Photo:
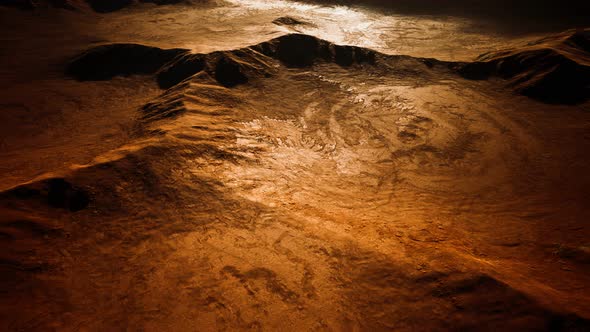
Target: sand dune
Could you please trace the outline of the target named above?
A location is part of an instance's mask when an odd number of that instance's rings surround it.
[[[329,30],[341,15],[361,15],[342,8],[337,16],[323,14],[336,8],[264,9],[265,2],[244,15],[238,6],[205,11],[149,6],[103,15],[80,16],[125,31],[106,38],[73,34],[80,44],[57,45],[68,52],[53,68],[60,71],[27,76],[14,68],[21,90],[7,88],[3,112],[21,112],[5,115],[2,170],[11,175],[22,167],[30,180],[3,177],[0,204],[0,330],[179,331],[257,330],[396,331],[584,331],[590,329],[589,209],[590,114],[587,110],[588,31],[566,31],[523,46],[484,54],[474,62],[450,61],[373,50],[361,40],[356,47],[318,37]],[[198,43],[218,40],[211,51],[196,51],[183,43],[200,26]],[[26,98],[65,108],[62,114],[43,114]],[[157,34],[178,25],[190,33]],[[132,19],[154,24],[140,31]],[[42,166],[37,174],[26,168],[33,161]],[[224,17],[238,14],[231,28]],[[40,132],[42,119],[51,130]],[[80,13],[58,11],[66,18]],[[36,15],[17,11],[27,20]],[[39,54],[22,52],[26,60]],[[29,116],[27,128],[18,121]]]
[[[264,62],[258,54],[278,59],[289,67],[302,67],[311,65],[318,60],[337,63],[342,66],[349,66],[358,63],[375,63],[376,52],[365,48],[335,45],[312,36],[297,34],[290,34],[241,50],[215,53],[207,55],[191,54],[189,50],[176,49],[164,50],[158,48],[132,44],[118,44],[99,46],[81,55],[69,64],[68,74],[80,80],[108,79],[118,75],[143,74],[152,74],[159,70],[157,77],[160,87],[168,88],[205,69],[223,85],[228,87],[247,82],[246,72],[266,71]],[[440,62],[434,59],[416,59],[428,66],[445,65],[455,70],[465,78],[480,80],[496,76],[508,80],[508,86],[521,94],[550,103],[580,103],[590,98],[590,35],[589,30],[571,30],[558,35],[548,37],[519,48],[494,52],[481,55],[475,62],[469,63]],[[248,59],[240,60],[235,58],[248,55]],[[392,58],[404,58],[404,56],[388,56]],[[269,75],[268,71],[264,73],[259,72],[258,75]],[[388,57],[381,53],[379,57]]]
[[[582,102],[590,98],[590,30],[572,30],[559,35],[548,37],[520,48],[489,53],[479,57],[477,62],[471,63],[461,67],[460,72],[464,77],[474,79],[485,79],[491,76],[498,76],[509,81],[508,85],[520,93],[543,101],[557,103],[561,102],[570,103]]]
[[[66,72],[79,80],[106,80],[121,76],[147,75],[165,91],[139,110],[131,141],[89,163],[18,186],[1,194],[4,292],[15,298],[24,286],[55,291],[28,293],[26,302],[16,306],[3,305],[5,329],[23,329],[81,326],[93,330],[117,330],[129,325],[152,330],[215,329],[344,329],[352,327],[364,330],[585,330],[589,325],[585,294],[571,295],[556,262],[545,258],[551,247],[543,238],[556,231],[541,225],[513,228],[531,215],[567,214],[575,226],[586,212],[571,210],[571,202],[584,202],[583,190],[559,201],[553,195],[561,191],[542,173],[531,172],[530,159],[535,158],[537,168],[556,167],[552,159],[537,159],[543,137],[531,136],[529,128],[511,120],[515,112],[537,112],[538,126],[555,124],[533,101],[511,97],[507,91],[493,91],[497,83],[464,81],[454,69],[457,63],[382,54],[368,49],[338,45],[303,34],[289,34],[246,48],[202,54],[131,44],[112,44],[95,47],[72,59]],[[569,279],[571,288],[586,283],[582,233],[559,250],[561,259],[568,259],[579,279]],[[521,105],[505,113],[502,99]],[[462,206],[473,196],[480,197],[477,205]],[[590,183],[587,176],[568,181]],[[524,216],[512,216],[501,211],[514,211]],[[546,198],[555,202],[547,212]],[[535,265],[537,269],[523,269],[521,265]]]

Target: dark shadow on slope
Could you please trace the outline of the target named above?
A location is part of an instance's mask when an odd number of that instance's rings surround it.
[[[205,54],[190,54],[188,50],[178,49],[163,50],[158,48],[134,44],[115,44],[96,47],[80,55],[69,64],[66,72],[78,80],[105,80],[115,76],[139,74],[156,74],[156,80],[161,88],[168,89],[203,70],[221,85],[229,88],[246,83],[252,78],[272,76],[274,71],[271,61],[275,59],[288,67],[297,68],[308,67],[320,62],[332,62],[344,67],[367,64],[373,66],[388,63],[385,67],[400,66],[400,62],[389,62],[404,59],[421,63],[430,69],[437,65],[448,65],[466,79],[484,80],[494,76],[506,79],[509,87],[518,93],[547,103],[574,104],[590,99],[590,30],[579,30],[553,35],[522,47],[483,55],[474,63],[449,63],[430,59],[385,55],[366,48],[337,45],[305,34],[289,34],[243,49]],[[416,71],[405,69],[401,71],[406,75],[416,75]]]
[[[222,85],[226,87],[233,87],[238,85],[243,84],[248,82],[248,77],[243,73],[240,64],[228,57],[222,57],[217,63],[214,74],[217,81]]]
[[[160,88],[167,89],[181,82],[191,76],[201,71],[205,68],[206,62],[203,55],[196,54],[185,54],[177,58],[172,62],[161,68],[157,76],[157,82]]]
[[[142,3],[152,3],[158,5],[167,5],[187,3],[188,4],[204,4],[210,1],[206,0],[145,0],[86,0],[93,10],[100,13],[107,13],[116,11],[127,7],[137,2]]]
[[[277,48],[277,58],[287,65],[293,67],[303,67],[311,65],[315,59],[322,55],[326,56],[327,50],[320,47],[319,39],[306,35],[289,35],[289,37],[280,38]]]
[[[307,67],[312,65],[318,61],[334,62],[343,66],[349,66],[355,63],[362,64],[362,63],[375,64],[376,52],[365,48],[349,46],[340,46],[312,36],[300,34],[289,34],[252,47],[258,49],[263,53],[279,60],[288,67]]]
[[[481,274],[477,275],[451,275],[441,280],[432,290],[431,295],[453,303],[457,311],[448,319],[454,329],[464,331],[477,331],[514,330],[581,331],[590,328],[590,321],[573,314],[554,312],[545,308],[535,300],[513,288],[509,285],[487,275]]]
[[[34,3],[30,0],[5,0],[1,2],[0,1],[0,6],[13,7],[25,10],[31,10],[35,8],[35,7]]]
[[[179,49],[171,49],[165,50],[155,47],[146,46],[137,44],[112,44],[95,47],[83,53],[70,62],[65,70],[67,74],[79,80],[105,80],[110,79],[116,76],[124,76],[138,74],[153,74],[157,71],[164,65],[178,56],[187,52],[187,50]]]
[[[87,2],[94,11],[101,13],[106,13],[116,11],[126,7],[132,4],[134,0],[87,0]]]
[[[579,30],[548,37],[519,48],[484,54],[475,62],[462,65],[458,67],[459,73],[465,78],[477,80],[481,80],[496,76],[508,81],[508,86],[518,93],[546,103],[565,104],[575,104],[584,102],[590,98],[590,30]]]
[[[124,76],[140,74],[156,74],[156,80],[161,88],[167,89],[204,70],[225,87],[231,87],[248,82],[248,77],[255,76],[266,77],[271,75],[272,70],[267,62],[269,58],[277,59],[288,67],[308,67],[319,61],[334,62],[343,66],[349,66],[355,64],[374,64],[377,53],[370,49],[348,46],[339,46],[312,36],[300,34],[288,34],[254,46],[232,51],[215,52],[207,54],[191,54],[185,49],[165,49],[136,44],[117,44],[103,45],[90,49],[74,58],[66,67],[66,74],[78,80],[107,80],[117,76]]]
[[[66,9],[71,10],[75,10],[79,9],[80,4],[75,0],[13,0],[4,0],[0,2],[0,6],[15,7],[24,10],[33,10],[40,7],[50,7]]]
[[[90,196],[87,191],[74,185],[62,178],[53,178],[34,183],[30,185],[24,185],[0,194],[0,198],[4,200],[16,199],[17,200],[31,200],[41,202],[45,202],[50,206],[56,208],[67,209],[73,212],[79,211],[84,209],[90,204]]]
[[[586,331],[590,326],[590,321],[573,313],[563,311],[559,308],[551,308],[508,284],[489,275],[477,272],[464,272],[454,270],[412,274],[413,267],[400,262],[392,262],[389,257],[383,257],[370,252],[358,252],[343,254],[341,272],[346,275],[346,280],[343,284],[347,298],[352,307],[360,308],[359,316],[365,318],[361,330],[373,331],[392,330],[411,330],[417,328],[426,331],[442,330],[447,331]],[[414,303],[411,311],[400,307],[401,303]],[[425,316],[425,311],[431,314]]]

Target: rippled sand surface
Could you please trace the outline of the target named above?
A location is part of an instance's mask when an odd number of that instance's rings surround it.
[[[0,329],[11,331],[106,331],[137,330],[156,331],[275,330],[380,331],[485,330],[584,331],[590,326],[589,216],[590,116],[588,102],[552,105],[518,94],[500,77],[469,81],[456,70],[480,54],[525,44],[539,35],[510,36],[492,32],[463,18],[385,14],[369,9],[251,0],[199,6],[135,6],[105,15],[50,10],[30,13],[0,8],[0,20],[12,33],[20,28],[22,36],[0,31],[3,40],[14,40],[13,52],[0,52],[2,80],[0,171],[0,281]],[[76,66],[67,66],[78,55]]]

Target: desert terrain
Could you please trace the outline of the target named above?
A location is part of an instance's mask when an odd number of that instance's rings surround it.
[[[396,6],[383,2],[225,0],[221,1],[11,0],[0,6],[0,218],[0,331],[590,331],[590,28],[582,7],[516,7],[507,15],[477,2],[435,7],[430,1]]]

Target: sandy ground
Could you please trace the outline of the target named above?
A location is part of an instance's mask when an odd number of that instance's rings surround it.
[[[249,46],[292,32],[303,32],[336,43],[367,47],[386,53],[464,62],[480,54],[538,37],[534,34],[514,36],[495,34],[464,19],[386,15],[364,10],[251,0],[227,3],[221,7],[140,6],[105,15],[59,11],[29,13],[0,8],[3,42],[15,46],[0,53],[2,82],[0,168],[2,193],[0,220],[1,330],[67,331],[320,330],[334,331],[545,330],[584,331],[590,318],[588,227],[590,120],[588,103],[571,106],[544,104],[508,91],[499,80],[466,81],[441,64],[432,65],[411,57],[383,57],[375,64],[339,65],[325,61],[306,68],[290,68],[274,58],[233,55],[268,75],[253,75],[246,83],[228,88],[206,75],[197,75],[164,93],[151,76],[117,77],[107,81],[78,82],[63,75],[66,62],[85,49],[101,44],[131,42],[166,48],[180,47],[203,53]],[[24,190],[44,187],[40,180],[58,176],[90,195],[90,204],[74,212],[48,205],[44,195]],[[287,14],[308,23],[294,26],[274,25],[272,21]],[[156,116],[176,106],[175,116],[146,117],[142,106],[152,101]],[[20,185],[20,192],[6,191]]]
[[[3,153],[12,154],[4,170],[13,180],[6,179],[0,186],[6,189],[50,170],[59,169],[69,163],[84,163],[95,156],[124,142],[124,137],[112,138],[113,144],[109,145],[97,141],[96,136],[109,129],[86,130],[98,121],[109,127],[127,126],[133,117],[133,111],[159,92],[149,91],[151,82],[97,83],[96,89],[69,81],[64,83],[63,68],[73,56],[92,46],[106,43],[131,42],[167,48],[186,48],[198,53],[235,49],[259,43],[286,33],[299,32],[313,35],[335,43],[368,47],[389,54],[400,54],[454,61],[468,61],[483,53],[536,38],[538,34],[521,35],[517,37],[491,32],[489,27],[478,25],[463,18],[422,16],[418,17],[381,14],[364,9],[348,9],[344,7],[317,6],[292,2],[230,1],[218,6],[144,6],[127,8],[107,15],[42,9],[34,13],[0,7],[3,28],[0,37],[3,43],[10,46],[0,53],[0,59],[3,64],[0,74],[2,90],[2,124],[19,132],[34,133],[35,139],[17,134],[4,135],[2,139]],[[51,145],[55,152],[32,152],[29,158],[14,157],[15,148],[21,156],[25,151],[18,146],[23,139],[32,141],[29,145],[44,146]],[[302,19],[310,24],[287,26],[274,24],[273,20],[286,15]],[[39,155],[62,154],[54,160],[46,158],[43,166],[23,165],[38,162]],[[69,153],[77,146],[87,146],[79,153]],[[122,103],[128,109],[127,113],[120,112]],[[112,135],[117,136],[125,131],[115,130]],[[85,151],[89,153],[82,159],[77,157]],[[106,101],[105,97],[124,101]],[[53,140],[61,140],[62,144],[52,144]],[[48,121],[57,121],[58,125],[54,125]],[[141,93],[129,92],[141,89]],[[39,122],[32,118],[43,118]]]

